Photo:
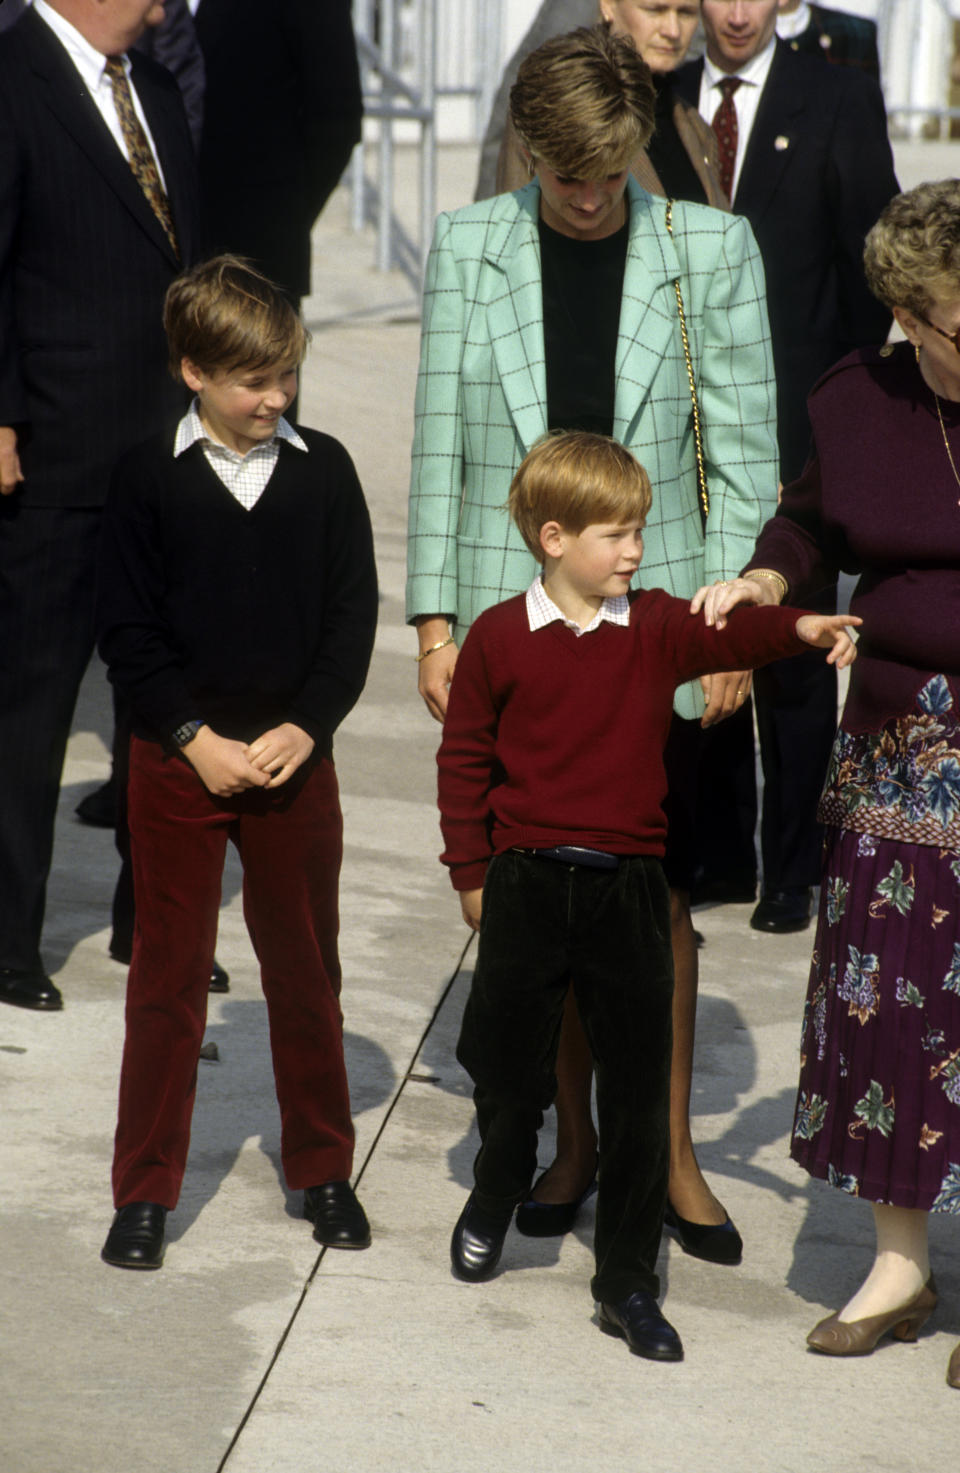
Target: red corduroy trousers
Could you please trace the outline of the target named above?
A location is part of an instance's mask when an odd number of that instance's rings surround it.
[[[331,761],[317,758],[276,791],[253,790],[229,799],[212,796],[184,757],[167,755],[160,745],[132,738],[128,798],[137,924],[127,990],[126,1026],[113,1171],[115,1206],[143,1200],[175,1208],[185,1168],[217,925],[227,838],[234,842],[243,863],[243,907],[248,930],[259,961],[268,1014],[274,1075],[281,1116],[281,1157],[288,1186],[295,1189],[351,1177],[354,1138],[343,1052],[338,948],[338,884],[342,850],[342,822],[335,771]]]

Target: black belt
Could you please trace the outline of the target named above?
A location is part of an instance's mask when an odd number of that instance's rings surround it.
[[[618,868],[621,856],[586,847],[567,845],[561,845],[549,848],[526,849],[518,848],[518,852],[541,858],[549,859],[570,865],[607,870],[612,870]]]

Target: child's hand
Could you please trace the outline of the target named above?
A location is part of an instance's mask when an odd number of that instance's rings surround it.
[[[856,645],[844,626],[861,626],[862,619],[848,614],[840,615],[820,615],[806,614],[797,619],[796,634],[808,644],[828,649],[827,663],[835,664],[838,669],[850,665],[856,657]]]
[[[246,756],[253,767],[263,775],[263,785],[275,788],[285,783],[313,752],[315,743],[308,733],[294,723],[287,722],[264,733],[246,748]]]
[[[691,600],[690,611],[694,615],[702,610],[707,626],[722,629],[727,625],[727,616],[734,607],[742,603],[776,606],[779,602],[777,595],[777,586],[770,578],[752,579],[748,577],[729,580],[722,580],[700,588]]]
[[[480,927],[482,902],[482,888],[459,892],[463,918],[466,924],[474,931],[479,931]]]
[[[250,763],[245,743],[219,736],[206,725],[200,728],[190,742],[180,750],[189,761],[208,790],[216,796],[225,797],[238,794],[252,787],[265,786],[270,778]]]

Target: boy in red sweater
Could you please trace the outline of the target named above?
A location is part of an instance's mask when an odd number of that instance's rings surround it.
[[[860,621],[780,609],[740,611],[721,632],[690,612],[686,603],[658,590],[628,592],[643,552],[642,530],[652,500],[648,475],[623,446],[602,436],[573,431],[547,436],[524,459],[510,487],[510,513],[543,571],[526,594],[489,609],[474,623],[458,660],[438,760],[444,855],[468,925],[480,932],[478,957],[456,1054],[473,1079],[481,1146],[475,1162],[475,1187],[454,1229],[450,1252],[456,1276],[475,1282],[494,1273],[515,1206],[528,1194],[536,1164],[537,1132],[555,1091],[555,1060],[564,997],[571,982],[595,1062],[600,1145],[593,1291],[602,1330],[625,1338],[632,1352],[656,1360],[681,1360],[681,1338],[659,1311],[656,1263],[666,1200],[672,977],[668,891],[660,863],[665,841],[663,753],[677,684],[707,672],[751,668],[819,644],[839,668],[856,653],[844,625]]]

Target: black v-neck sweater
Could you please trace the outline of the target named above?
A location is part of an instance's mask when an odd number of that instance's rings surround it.
[[[282,441],[276,468],[256,505],[248,511],[235,499],[209,465],[199,442],[174,459],[170,431],[129,452],[118,465],[105,511],[99,575],[97,624],[100,651],[112,680],[129,702],[137,735],[166,742],[183,721],[203,719],[219,734],[247,741],[285,720],[297,723],[313,737],[321,754],[330,755],[333,732],[355,703],[365,682],[377,618],[377,587],[369,516],[353,464],[342,444],[320,432],[299,428],[307,454]]]

